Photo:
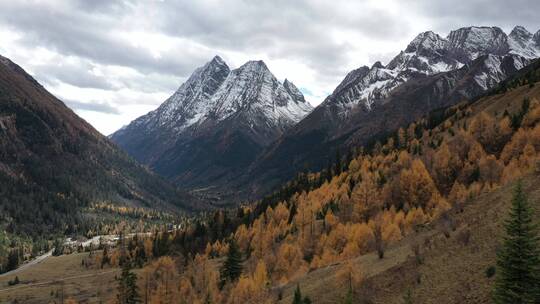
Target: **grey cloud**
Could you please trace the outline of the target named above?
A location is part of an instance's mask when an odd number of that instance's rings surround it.
[[[239,1],[230,2],[217,9],[205,1],[169,3],[161,3],[159,7],[163,10],[162,29],[172,35],[187,37],[216,48],[234,49],[238,48],[252,53],[264,52],[273,58],[300,60],[321,73],[329,73],[333,76],[345,73],[342,69],[349,59],[346,50],[351,49],[347,43],[336,41],[332,35],[334,31],[354,29],[358,33],[374,38],[383,36],[389,39],[398,37],[408,30],[409,26],[403,19],[397,18],[384,10],[367,7],[361,10],[350,10],[349,5],[339,5],[333,2],[293,1],[278,0],[274,1]]]
[[[72,55],[93,60],[99,63],[132,67],[146,73],[155,72],[182,75],[189,72],[193,67],[192,61],[202,62],[213,54],[202,54],[198,52],[184,52],[181,56],[171,53],[158,58],[153,57],[147,50],[135,47],[123,40],[113,35],[113,30],[121,26],[120,19],[129,17],[130,10],[126,5],[126,10],[116,15],[106,15],[102,13],[94,14],[75,9],[69,10],[60,5],[56,8],[43,7],[38,4],[30,5],[24,5],[18,2],[11,2],[3,5],[0,15],[1,22],[15,30],[25,33],[21,40],[28,47],[44,46],[65,55]]]
[[[281,43],[295,42],[299,40],[310,41],[310,45],[315,46],[325,43],[331,44],[335,43],[329,34],[336,29],[352,29],[363,34],[377,38],[381,35],[391,38],[400,36],[407,28],[406,23],[382,9],[366,7],[361,10],[350,10],[349,6],[333,2],[293,1],[278,0],[249,2],[238,0],[230,1],[224,6],[216,8],[214,3],[200,1],[189,3],[182,1],[175,3],[161,3],[161,8],[165,17],[162,22],[164,29],[172,34],[191,37],[212,45],[229,46],[240,46],[254,48],[265,46],[258,44],[251,44],[261,38],[278,38]]]
[[[76,7],[86,11],[89,11],[94,13],[98,12],[99,13],[106,13],[110,14],[114,12],[114,13],[118,13],[119,11],[128,9],[130,5],[128,1],[121,1],[99,0],[90,0],[92,1],[84,0],[72,0],[72,1]]]
[[[538,17],[538,12],[540,12],[540,1],[534,0],[480,0],[458,1],[439,1],[421,0],[410,3],[411,8],[417,10],[422,14],[431,16],[434,31],[448,32],[449,30],[465,26],[478,25],[498,26],[508,31],[518,24],[524,26],[534,33],[540,29],[540,23]]]
[[[51,60],[50,62],[37,65],[31,67],[31,74],[43,84],[54,86],[64,83],[80,88],[84,88],[99,89],[107,91],[115,91],[126,88],[136,92],[149,94],[166,92],[168,94],[174,92],[185,79],[166,74],[154,73],[145,74],[141,73],[133,73],[126,75],[119,76],[112,73],[108,73],[106,67],[93,65],[89,60],[78,60],[74,62],[69,62],[58,60]],[[114,102],[118,104],[153,104],[156,102],[152,102],[141,100],[124,99]],[[100,70],[100,75],[91,72],[93,69]]]
[[[61,0],[37,1],[16,1],[3,1],[0,11],[0,26],[20,34],[16,47],[31,49],[42,48],[55,51],[59,56],[78,58],[80,65],[50,62],[40,66],[30,65],[39,79],[52,84],[66,83],[83,88],[95,88],[116,92],[127,89],[138,93],[129,95],[131,100],[119,101],[114,104],[144,103],[149,93],[170,93],[199,66],[217,54],[263,55],[273,59],[286,59],[304,64],[315,71],[316,83],[325,84],[331,91],[331,85],[337,85],[353,64],[369,64],[377,61],[388,62],[400,50],[376,49],[371,45],[359,46],[355,38],[362,37],[370,41],[401,41],[406,37],[413,38],[417,33],[419,24],[429,24],[431,28],[423,28],[419,31],[433,30],[443,35],[452,29],[470,25],[496,25],[508,30],[518,23],[534,32],[540,28],[537,15],[540,10],[540,0],[497,0],[437,1],[431,0],[397,1],[390,7],[377,6],[365,1],[325,0],[261,0],[257,1],[239,0],[218,1],[198,0],[157,1]],[[157,56],[145,48],[136,46],[117,33],[132,31],[159,33],[175,42],[186,41],[185,45],[177,45]],[[90,72],[94,66],[120,66],[135,69],[137,74],[98,76]],[[72,102],[75,108],[116,114],[119,110],[108,104],[97,102],[95,106]],[[340,37],[334,33],[351,33],[350,37]],[[320,88],[306,88],[316,92]],[[363,57],[355,55],[361,50]],[[148,41],[138,41],[144,45]]]
[[[234,0],[225,4],[207,1],[120,2],[79,0],[67,5],[54,6],[42,4],[25,5],[18,2],[6,3],[0,13],[0,21],[25,34],[21,41],[29,48],[41,45],[65,55],[86,58],[97,63],[132,67],[143,73],[159,73],[187,77],[195,67],[206,61],[219,49],[247,53],[264,53],[272,59],[288,59],[302,62],[313,69],[325,79],[343,76],[346,72],[345,68],[350,60],[348,50],[352,49],[349,43],[335,40],[331,33],[345,29],[351,29],[372,37],[382,35],[392,38],[408,28],[406,24],[383,10],[367,8],[350,12],[347,6],[343,7],[332,3],[304,1],[248,1]],[[185,49],[166,52],[159,58],[153,57],[146,49],[138,48],[114,35],[114,30],[127,26],[129,30],[146,29],[148,20],[137,23],[137,15],[147,13],[151,20],[151,30],[160,31],[170,36],[184,38],[204,46],[207,51]],[[70,77],[66,74],[61,78],[87,86],[105,87],[107,83],[100,82],[96,79],[84,79],[80,76]]]
[[[116,108],[105,102],[102,102],[94,101],[86,103],[87,102],[81,102],[67,99],[69,100],[64,99],[64,101],[68,107],[69,107],[75,110],[81,110],[97,112],[111,114],[120,114],[120,111]]]
[[[144,74],[123,78],[118,80],[122,85],[124,87],[139,91],[146,93],[153,93],[162,92],[173,93],[187,78],[172,76],[167,74],[152,73],[148,74]]]
[[[56,61],[51,64],[40,65],[33,68],[34,73],[37,78],[50,84],[57,84],[61,82],[82,88],[94,88],[106,90],[112,90],[116,88],[105,76],[99,76],[95,75],[90,72],[92,66],[86,63],[79,62],[76,64],[58,64]]]
[[[348,2],[332,1],[291,1],[285,0],[257,1],[232,0],[227,2],[203,1],[165,1],[147,2],[125,1],[78,1],[63,3],[55,6],[41,3],[27,5],[16,2],[6,3],[0,13],[0,20],[17,30],[24,32],[23,40],[27,47],[42,45],[64,54],[88,58],[102,64],[111,64],[133,67],[144,73],[165,73],[182,77],[187,76],[195,67],[214,55],[212,49],[251,53],[264,53],[272,59],[289,59],[302,62],[327,78],[342,76],[347,72],[344,68],[350,60],[351,45],[332,36],[335,31],[351,30],[372,38],[383,36],[389,39],[398,37],[409,28],[407,22],[386,10],[369,6],[357,7]],[[206,47],[208,51],[191,51],[187,48],[162,54],[160,58],[153,57],[147,50],[135,47],[114,35],[114,30],[124,27],[131,30],[148,30],[160,31],[171,36],[189,39]]]

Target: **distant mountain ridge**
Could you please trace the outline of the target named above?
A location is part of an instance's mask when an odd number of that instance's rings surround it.
[[[402,51],[385,66],[378,62],[371,67],[364,66],[349,73],[342,83],[334,91],[335,100],[326,102],[337,102],[348,108],[353,107],[359,104],[369,109],[374,102],[386,98],[393,89],[411,79],[434,74],[458,69],[483,55],[489,54],[498,56],[515,55],[529,60],[540,57],[540,30],[534,35],[521,26],[516,26],[508,36],[499,27],[466,27],[451,31],[447,37],[443,38],[430,30],[420,34],[412,40],[404,51]],[[347,87],[347,91],[342,90]]]
[[[516,26],[508,36],[499,27],[466,27],[451,31],[446,39],[430,31],[420,34],[402,51],[385,66],[378,61],[370,67],[364,66],[350,72],[329,96],[304,119],[265,150],[254,163],[246,175],[246,180],[252,186],[248,193],[254,197],[291,178],[298,171],[308,169],[320,169],[333,159],[338,150],[346,151],[353,146],[360,146],[408,123],[437,108],[448,106],[465,99],[470,99],[482,94],[527,65],[535,58],[540,56],[540,31],[533,35],[521,26]]]
[[[310,112],[312,108],[297,87],[290,81],[279,82],[263,61],[250,61],[232,71],[220,57],[216,56],[202,67],[198,68],[174,94],[155,110],[137,119],[127,126],[111,135],[111,139],[140,161],[182,186],[204,186],[211,180],[226,180],[245,169],[262,149],[276,139]]]
[[[264,98],[273,101],[240,107],[234,102],[245,98],[222,98],[240,90],[224,88],[245,87],[257,87],[258,81],[251,82],[230,75],[242,74],[246,66],[260,66],[249,70],[261,71],[263,63],[251,62],[234,71],[230,71],[224,62],[217,57],[200,69],[166,102],[157,110],[136,120],[130,125],[131,133],[121,130],[111,137],[130,153],[160,173],[189,189],[212,187],[218,192],[232,191],[240,198],[257,198],[270,189],[289,179],[299,170],[320,169],[333,159],[338,150],[347,151],[350,147],[364,144],[406,124],[437,108],[446,106],[481,95],[540,56],[540,30],[534,34],[517,25],[508,35],[499,27],[479,27],[471,26],[453,30],[444,38],[431,31],[420,33],[385,66],[380,62],[351,71],[328,97],[316,109],[301,108],[305,103],[302,95],[291,82],[265,81],[261,83],[274,83],[275,90],[266,91],[285,93],[264,96],[285,96],[285,113],[274,117],[275,111],[266,111],[258,105],[279,104],[275,98]],[[190,95],[182,91],[191,83],[206,83],[200,75],[210,75],[205,96],[196,90]],[[179,93],[182,97],[179,103],[172,102]],[[178,116],[159,114],[179,112]],[[190,105],[191,112],[184,110],[184,105]],[[190,104],[203,104],[205,107],[194,107]],[[174,109],[168,113],[162,109]],[[278,124],[282,119],[288,123]],[[213,73],[207,73],[208,66]],[[257,111],[245,111],[252,108]],[[245,132],[252,129],[256,132]]]

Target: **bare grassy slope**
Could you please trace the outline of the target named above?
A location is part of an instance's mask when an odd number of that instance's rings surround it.
[[[424,231],[406,239],[387,250],[384,259],[379,260],[374,252],[352,260],[354,266],[362,274],[363,282],[355,287],[355,298],[358,303],[403,303],[403,297],[410,288],[415,303],[491,303],[490,294],[494,277],[488,278],[485,271],[490,267],[495,265],[497,249],[504,231],[503,224],[509,209],[513,183],[484,194],[468,203],[461,212],[455,213],[452,217],[455,230],[444,228],[443,221],[433,223]],[[316,270],[285,286],[283,293],[284,297],[282,303],[290,303],[297,283],[301,286],[303,292],[311,298],[314,303],[335,303],[340,301],[346,293],[348,283],[336,275],[346,266],[342,263]],[[524,187],[533,205],[540,210],[540,174],[534,173],[524,179]],[[424,262],[419,264],[412,249],[419,244],[421,258]]]
[[[504,233],[503,223],[507,216],[509,208],[513,185],[507,185],[497,191],[484,195],[466,207],[463,213],[457,214],[455,218],[457,229],[447,238],[441,235],[430,240],[429,245],[423,246],[425,263],[417,267],[410,262],[379,275],[367,282],[375,287],[383,286],[392,290],[392,293],[380,288],[375,289],[375,303],[400,303],[402,295],[410,288],[416,303],[491,303],[490,295],[493,279],[486,276],[486,270],[491,266],[495,265],[497,249],[501,243],[501,238]],[[525,188],[533,205],[538,209],[540,202],[540,176],[536,174],[524,179]],[[467,242],[465,237],[470,231],[470,240]],[[420,283],[415,279],[416,274],[420,277]]]
[[[121,272],[118,268],[92,269],[87,269],[81,265],[82,259],[88,255],[88,253],[77,253],[79,254],[64,255],[57,257],[49,257],[42,262],[29,268],[23,270],[16,274],[22,283],[9,287],[8,282],[14,279],[15,275],[0,277],[0,303],[30,303],[59,303],[62,287],[64,291],[64,299],[72,298],[83,302],[81,303],[102,303],[115,295],[116,287],[115,276]],[[101,254],[99,251],[95,254]]]

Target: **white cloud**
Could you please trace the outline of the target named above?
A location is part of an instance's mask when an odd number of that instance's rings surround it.
[[[461,3],[422,0],[410,1],[386,0],[346,1],[305,0],[301,1],[277,0],[245,1],[241,0],[219,1],[208,0],[148,1],[85,1],[81,0],[33,1],[1,1],[3,6],[0,12],[0,54],[10,58],[31,73],[55,95],[62,98],[82,116],[104,134],[108,134],[140,115],[157,107],[197,68],[218,53],[234,69],[250,59],[263,59],[278,79],[288,78],[306,93],[306,99],[316,106],[330,93],[350,70],[379,61],[386,63],[420,32],[433,29],[445,35],[452,29],[469,25],[497,25],[508,31],[515,24],[523,24],[535,32],[539,26],[535,13],[540,10],[538,1],[473,0]],[[508,5],[512,5],[512,14],[506,14]]]

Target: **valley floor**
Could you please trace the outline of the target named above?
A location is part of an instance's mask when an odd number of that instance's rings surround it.
[[[51,250],[31,260],[26,263],[19,266],[18,268],[5,273],[0,274],[0,277],[12,276],[17,274],[25,269],[29,268],[44,261],[47,258],[52,256],[53,250]]]
[[[95,269],[87,269],[82,266],[82,260],[90,253],[75,253],[77,254],[64,255],[57,257],[52,256],[47,258],[40,263],[36,264],[31,267],[22,267],[17,273],[13,273],[0,277],[0,303],[10,303],[16,300],[20,303],[59,303],[62,297],[62,289],[65,301],[70,298],[81,301],[81,303],[103,303],[107,299],[111,298],[116,290],[115,276],[121,271],[117,268]],[[14,279],[16,275],[19,279],[20,283],[13,286],[9,286],[8,282]]]

